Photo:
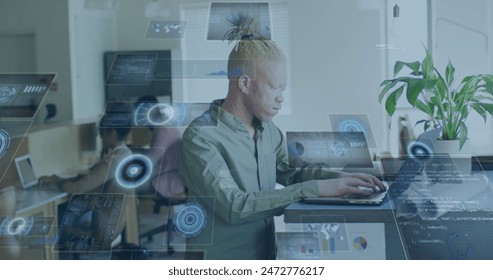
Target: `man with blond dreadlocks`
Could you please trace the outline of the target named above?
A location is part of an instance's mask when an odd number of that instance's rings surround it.
[[[229,85],[226,99],[213,101],[208,111],[194,121],[185,131],[182,142],[180,171],[190,197],[196,197],[205,210],[206,225],[202,232],[187,239],[187,252],[202,253],[205,259],[276,259],[275,231],[273,220],[274,216],[283,214],[283,210],[290,204],[308,197],[329,196],[339,196],[351,193],[368,194],[356,186],[384,189],[384,185],[376,177],[365,174],[354,174],[335,172],[322,167],[294,168],[288,164],[283,133],[272,122],[273,117],[281,110],[287,79],[286,57],[273,41],[258,39],[247,33],[236,45],[230,53],[228,64],[228,73]],[[277,183],[287,186],[282,188],[275,188]]]

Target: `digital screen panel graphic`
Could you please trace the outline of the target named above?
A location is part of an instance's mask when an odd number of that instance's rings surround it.
[[[212,2],[210,5],[210,11],[208,23],[207,40],[224,40],[225,35],[232,27],[230,21],[235,21],[240,16],[246,14],[253,18],[257,18],[259,25],[257,30],[255,30],[255,34],[250,34],[255,36],[259,35],[268,40],[271,40],[271,33],[270,8],[268,2]]]
[[[0,73],[0,118],[33,118],[36,114],[40,105],[43,101],[53,82],[56,76],[55,74],[14,73],[10,74],[4,73]]]
[[[187,240],[193,240],[192,244],[201,245],[208,245],[212,244],[214,232],[213,232],[215,204],[215,198],[207,196],[198,197],[194,196],[187,197],[186,203],[175,206],[175,215],[173,215],[173,227],[176,234],[176,238],[173,238],[175,244],[185,245]],[[166,244],[166,237],[163,240],[163,245]]]
[[[147,156],[143,154],[135,153],[130,156],[124,159],[118,165],[116,171],[115,178],[118,185],[126,189],[134,189],[139,187],[146,183],[150,179],[153,172],[153,165],[151,159]]]
[[[291,165],[296,166],[303,166],[307,164],[324,164],[331,168],[373,167],[373,163],[369,151],[364,133],[360,132],[344,132],[334,131],[318,132],[314,131],[292,132],[287,131],[286,134],[288,153],[288,158]]]
[[[375,148],[377,147],[374,135],[370,124],[369,119],[367,114],[328,114],[329,123],[330,125],[329,129],[333,131],[354,132],[364,132],[369,146],[371,148]]]
[[[74,252],[111,251],[111,244],[118,234],[117,229],[125,198],[125,194],[108,194],[102,193],[100,194],[79,194],[73,196],[68,205],[59,230],[56,243],[54,247],[55,251]]]
[[[148,25],[145,35],[145,39],[181,39],[183,36],[185,31],[186,23],[185,21],[171,20],[151,20]]]
[[[153,51],[147,50],[143,51],[110,51],[104,53],[105,92],[106,97],[106,101],[136,101],[140,96],[150,95],[158,97],[161,96],[171,96],[172,88],[171,79],[172,81],[171,50],[157,50]]]
[[[180,208],[174,216],[173,221],[173,225],[176,231],[182,236],[187,238],[192,237],[199,235],[203,231],[206,226],[207,222],[207,214],[204,208],[198,203],[189,202]]]
[[[456,164],[458,162],[448,156],[448,160],[430,160],[424,163],[411,157],[405,158],[401,168],[390,186],[389,195],[395,207],[394,215],[409,257],[411,259],[431,259],[454,260],[477,259],[493,259],[493,245],[490,234],[493,230],[493,191],[491,182],[483,170],[474,170],[470,173],[460,171],[464,170],[459,166],[450,167],[450,163]],[[436,154],[432,157],[441,157]]]
[[[41,247],[52,242],[48,239],[54,225],[54,217],[29,216],[31,217],[0,217],[0,247],[4,248],[13,247]]]
[[[297,259],[301,260],[312,259],[328,260],[371,259],[376,260],[381,259],[385,259],[386,254],[385,243],[385,231],[383,223],[345,223],[345,216],[331,215],[317,215],[315,210],[312,214],[301,216],[301,223],[290,223],[286,225],[286,232],[277,232],[278,248],[278,259]]]
[[[158,56],[158,54],[153,53],[134,53],[130,54],[126,53],[116,54],[115,59],[108,76],[106,80],[106,84],[139,84],[150,85]]]
[[[8,132],[0,128],[0,158],[5,154],[10,145],[10,136]]]
[[[5,173],[9,168],[10,165],[11,171],[15,173],[14,156],[22,141],[26,136],[28,130],[32,124],[32,119],[0,119],[0,181],[2,180]]]
[[[308,260],[321,260],[321,250],[319,242],[319,233],[316,231],[309,232],[277,232],[278,252],[278,259]]]

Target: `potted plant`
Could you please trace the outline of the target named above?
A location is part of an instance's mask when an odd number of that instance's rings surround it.
[[[428,118],[417,123],[424,123],[425,131],[429,128],[442,127],[441,137],[437,140],[454,140],[458,149],[457,151],[449,151],[449,153],[459,153],[468,139],[468,130],[465,122],[472,111],[476,111],[486,122],[487,115],[493,115],[493,75],[478,74],[465,77],[459,83],[455,79],[455,69],[450,60],[443,76],[434,66],[431,53],[427,51],[423,61],[407,62],[397,61],[394,66],[394,78],[383,81],[380,86],[382,89],[377,100],[381,103],[385,100],[385,110],[391,118],[395,112],[397,102],[404,92],[410,105],[426,114]],[[406,68],[412,72],[398,75]]]

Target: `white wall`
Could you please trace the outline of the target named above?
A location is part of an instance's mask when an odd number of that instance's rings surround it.
[[[120,4],[117,19],[117,27],[118,49],[121,50],[149,50],[172,49],[180,49],[180,41],[172,39],[145,39],[145,33],[150,19],[144,17],[144,11],[146,4],[151,1],[143,0],[136,1],[134,0],[119,0]],[[180,1],[174,0],[160,0],[163,2],[169,7],[170,15],[166,20],[175,20],[179,19],[179,13],[178,6]]]
[[[292,114],[288,116],[279,116],[275,122],[284,130],[328,130],[329,126],[327,117],[328,113],[348,114],[357,113],[368,114],[380,150],[386,149],[382,123],[382,108],[377,100],[379,83],[382,79],[381,68],[381,57],[384,53],[375,47],[382,39],[381,30],[382,22],[381,11],[373,9],[359,9],[357,0],[313,0],[309,1],[290,1],[291,78],[292,94]]]
[[[81,120],[95,117],[99,115],[103,112],[105,104],[103,56],[103,52],[114,50],[117,44],[116,23],[116,9],[89,9],[84,6],[85,0],[69,0],[70,45],[72,82],[72,91],[73,97],[72,104],[74,120]]]
[[[432,43],[436,65],[439,70],[444,71],[449,58],[455,67],[458,76],[456,84],[465,76],[479,74],[493,74],[493,2],[489,0],[432,0],[431,25],[432,35]],[[493,118],[489,117],[486,125],[480,116],[475,113],[470,115],[466,123],[471,141],[473,153],[491,155],[493,151]]]

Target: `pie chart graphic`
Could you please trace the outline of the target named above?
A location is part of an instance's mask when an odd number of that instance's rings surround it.
[[[353,248],[358,251],[363,251],[367,248],[368,244],[366,239],[364,237],[360,236],[359,236],[355,238],[354,239],[352,243]]]

